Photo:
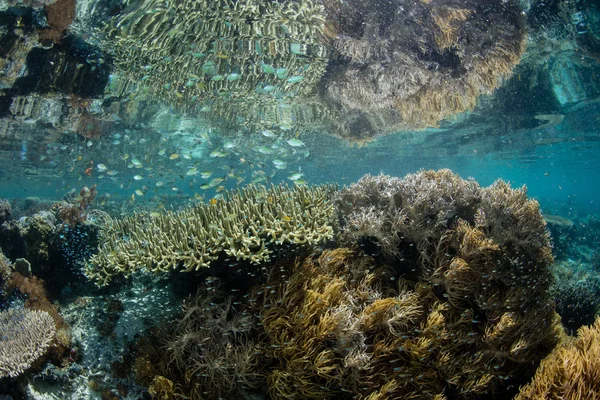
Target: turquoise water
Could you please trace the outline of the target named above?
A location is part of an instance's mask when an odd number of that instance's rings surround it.
[[[542,360],[562,343],[558,332],[574,336],[600,314],[600,8],[593,0],[388,0],[39,0],[0,0],[0,251],[0,364],[0,399],[176,399],[405,399],[543,398],[523,393]],[[34,349],[39,329],[30,326],[34,317],[52,331],[47,342]],[[527,191],[527,199],[497,183],[499,179]],[[342,282],[339,297],[324,289],[331,282]],[[392,308],[375,309],[379,298]],[[435,344],[423,350],[423,336]],[[28,345],[11,341],[22,334]],[[477,190],[463,180],[474,179]]]

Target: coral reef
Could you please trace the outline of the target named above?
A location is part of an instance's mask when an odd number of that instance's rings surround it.
[[[324,2],[327,15],[327,35],[334,50],[327,78],[327,102],[340,105],[343,114],[353,115],[345,121],[363,121],[350,123],[342,134],[352,141],[352,136],[367,137],[403,129],[418,129],[438,125],[442,119],[473,108],[478,97],[497,88],[518,62],[525,49],[525,32],[522,11],[514,2],[490,1],[483,3],[471,0],[459,3],[448,1],[398,1],[393,4],[379,1],[341,1],[333,0]]]
[[[474,180],[463,180],[448,170],[419,172],[400,179],[368,176],[340,192],[335,202],[340,222],[338,239],[348,247],[320,250],[291,262],[280,259],[262,261],[262,282],[248,281],[235,288],[226,276],[220,287],[209,277],[196,297],[187,302],[178,320],[150,334],[140,344],[135,365],[136,377],[154,396],[202,398],[265,396],[280,399],[319,399],[456,398],[473,399],[499,392],[510,394],[534,375],[536,366],[565,335],[549,294],[551,254],[548,236],[537,203],[527,198],[525,189],[512,189],[501,180],[488,188],[480,188]]]
[[[192,399],[246,398],[252,393],[259,393],[264,383],[263,369],[261,365],[262,355],[257,346],[256,329],[258,322],[258,316],[249,312],[246,301],[242,304],[241,299],[226,295],[223,289],[219,288],[216,279],[212,281],[184,304],[182,317],[160,330],[153,331],[140,342],[134,369],[137,381],[149,388],[149,393],[155,397],[170,398],[182,395]]]
[[[551,293],[556,305],[556,309],[562,320],[563,324],[569,333],[573,334],[582,326],[592,324],[597,316],[600,315],[600,276],[599,271],[594,270],[592,266],[585,263],[576,262],[572,260],[557,262],[552,268],[555,278],[554,282],[551,287]]]
[[[12,208],[10,203],[8,200],[4,199],[0,199],[0,224],[4,223],[6,221],[10,220],[12,212]]]
[[[42,269],[48,266],[49,260],[49,242],[55,228],[56,219],[52,213],[46,212],[41,212],[30,217],[25,217],[5,223],[0,230],[0,245],[7,256],[14,260],[18,258],[25,258],[36,267]]]
[[[365,250],[374,254],[381,254],[405,279],[423,281],[430,285],[447,307],[458,314],[472,313],[472,323],[487,325],[481,333],[481,338],[486,345],[499,346],[495,355],[502,360],[494,366],[502,365],[508,369],[502,376],[509,379],[519,379],[520,375],[533,372],[527,362],[540,360],[540,355],[551,349],[555,343],[559,326],[548,291],[552,278],[550,267],[552,260],[549,238],[537,202],[527,199],[525,188],[514,190],[501,180],[487,188],[481,188],[473,181],[466,181],[446,170],[408,174],[404,179],[366,176],[357,183],[341,191],[337,204],[345,217],[341,237],[343,242],[351,243],[357,239]],[[505,339],[512,343],[499,343]],[[468,385],[459,390],[467,390]]]
[[[26,277],[15,271],[8,282],[8,291],[16,291],[18,296],[25,298],[24,307],[29,310],[42,311],[49,315],[52,319],[54,323],[56,336],[49,355],[52,360],[59,362],[66,354],[71,345],[70,340],[70,329],[67,323],[65,322],[56,305],[51,302],[44,285],[44,281],[34,276],[30,277]]]
[[[0,294],[4,294],[7,288],[7,285],[12,273],[12,264],[10,261],[3,253],[0,248]],[[3,302],[0,302],[0,309],[5,308],[1,306],[3,306]],[[4,296],[4,295],[0,296],[0,301]]]
[[[21,218],[4,223],[0,228],[0,246],[7,257],[13,260],[23,259],[22,264],[30,264],[30,273],[46,281],[46,287],[53,297],[59,297],[62,290],[73,290],[83,285],[89,285],[82,272],[84,261],[91,256],[92,250],[97,247],[99,226],[109,218],[104,212],[89,208],[97,193],[94,185],[90,188],[84,187],[79,193],[75,192],[65,201],[54,203],[51,211],[40,211],[30,216]]]
[[[519,261],[526,267],[539,268],[544,272],[536,277],[544,282],[550,282],[549,266],[553,261],[548,234],[537,202],[527,198],[526,188],[514,189],[500,179],[488,188],[482,188],[473,180],[464,180],[449,170],[438,170],[409,174],[402,179],[381,175],[376,177],[367,175],[355,184],[341,190],[336,203],[343,218],[342,239],[372,238],[386,257],[401,257],[407,242],[413,244],[420,257],[425,257],[433,251],[446,230],[456,226],[459,220],[469,223],[500,246],[506,246],[519,257]],[[434,264],[433,260],[424,260]]]
[[[53,207],[61,221],[73,227],[86,221],[88,209],[95,198],[97,194],[96,185],[94,185],[89,188],[85,186],[80,190],[79,195],[68,201],[55,204]]]
[[[475,398],[508,386],[535,372],[530,363],[540,360],[555,344],[561,328],[549,302],[526,311],[495,303],[477,305],[477,300],[493,300],[517,294],[523,288],[515,287],[503,290],[503,284],[494,285],[491,281],[477,281],[475,276],[489,271],[479,271],[488,255],[490,264],[501,258],[499,251],[467,227],[456,235],[463,236],[457,248],[443,250],[457,253],[454,259],[446,261],[449,269],[445,283],[423,279],[416,282],[404,280],[391,267],[377,266],[370,257],[361,256],[342,248],[329,251],[295,269],[288,281],[274,280],[259,288],[257,303],[267,340],[261,350],[274,364],[265,372],[271,398],[335,398],[349,392],[360,398],[431,398],[456,394],[463,398]],[[458,279],[470,275],[471,281]],[[479,289],[482,283],[488,285],[487,289]]]
[[[0,335],[2,339],[0,343],[0,378],[10,377],[14,378],[20,375],[32,365],[37,360],[44,355],[55,337],[56,330],[54,321],[49,314],[43,311],[37,311],[17,308],[13,308],[8,310],[0,312]]]
[[[587,399],[596,399],[600,397],[600,317],[595,320],[593,325],[580,328],[576,339],[567,338],[548,355],[542,362],[532,382],[522,388],[515,400],[540,399],[562,399],[566,400]]]
[[[261,186],[250,186],[209,203],[202,203],[179,212],[166,212],[159,214],[139,214],[116,221],[101,231],[101,244],[98,253],[91,258],[84,274],[99,285],[107,285],[115,275],[129,276],[142,269],[153,272],[165,272],[182,267],[186,271],[193,271],[208,267],[223,252],[229,257],[258,264],[269,260],[269,244],[278,245],[288,243],[300,245],[321,243],[333,237],[334,209],[330,199],[337,186],[296,187],[292,188],[285,185],[267,187]]]

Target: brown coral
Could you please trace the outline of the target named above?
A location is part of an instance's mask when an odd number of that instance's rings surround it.
[[[580,328],[576,339],[567,338],[547,357],[541,363],[532,382],[522,388],[515,400],[552,399],[577,400],[582,399],[600,399],[600,317],[597,317],[593,325]]]
[[[337,133],[349,139],[371,137],[403,129],[420,129],[438,125],[441,120],[474,107],[478,97],[497,88],[517,63],[524,51],[525,36],[524,21],[519,8],[515,3],[497,0],[484,2],[469,0],[458,3],[453,1],[399,1],[392,3],[375,0],[342,2],[337,0],[324,1],[328,16],[326,33],[334,50],[332,57],[337,61],[330,68],[326,83],[326,103],[338,105],[344,115],[343,121],[357,121],[346,124]]]
[[[152,332],[141,341],[134,367],[137,381],[148,387],[149,393],[166,399],[183,397],[195,399],[213,399],[243,397],[258,390],[264,383],[260,361],[262,357],[256,345],[256,338],[251,334],[256,327],[256,318],[247,312],[247,304],[242,304],[211,285],[205,288],[184,304],[183,316],[165,329]]]
[[[503,257],[502,252],[479,232],[465,226],[450,234],[457,240],[457,248],[444,247],[441,251],[457,255],[442,262],[446,271],[441,283],[436,279],[420,279],[416,283],[400,279],[392,268],[379,266],[371,259],[348,249],[339,248],[308,259],[295,267],[289,279],[276,278],[276,271],[270,276],[274,279],[254,291],[267,339],[262,351],[273,364],[266,372],[269,390],[273,398],[334,398],[345,392],[354,394],[358,398],[408,398],[423,399],[446,396],[450,393],[460,393],[461,398],[477,398],[519,380],[522,374],[533,374],[529,362],[537,360],[555,344],[561,327],[548,302],[543,302],[536,308],[524,311],[505,306],[494,299],[508,299],[520,293],[519,288],[504,289],[503,283],[496,285],[491,278],[483,278]]]
[[[11,205],[9,201],[4,199],[0,199],[0,224],[10,219],[12,213],[12,209]]]

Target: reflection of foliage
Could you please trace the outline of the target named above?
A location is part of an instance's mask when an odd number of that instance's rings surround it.
[[[441,119],[472,108],[479,94],[492,92],[511,71],[524,51],[524,23],[520,8],[511,2],[497,1],[468,1],[459,3],[448,1],[415,1],[381,2],[376,0],[344,2],[333,0],[325,3],[328,14],[328,33],[338,57],[327,80],[327,91],[332,102],[339,102],[344,109],[362,113],[363,128],[385,124],[378,118],[393,111],[398,116],[389,122],[386,131],[401,128],[421,128],[437,125]],[[350,135],[357,134],[347,127]]]
[[[516,398],[517,400],[536,399],[562,399],[566,400],[589,399],[595,399],[600,397],[600,378],[598,374],[600,370],[600,318],[597,318],[593,325],[581,328],[576,339],[566,339],[547,357],[543,360],[532,382],[521,389],[520,393]]]

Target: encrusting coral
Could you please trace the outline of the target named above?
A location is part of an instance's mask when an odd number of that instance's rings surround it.
[[[519,395],[514,399],[518,400],[549,399],[578,400],[583,399],[600,399],[600,317],[596,317],[594,324],[579,329],[577,338],[567,338],[548,355],[541,363],[532,382],[521,388]]]
[[[317,244],[333,238],[334,208],[330,199],[337,187],[333,185],[308,188],[301,186],[291,188],[285,185],[267,187],[251,186],[209,203],[202,203],[179,212],[167,212],[160,214],[139,214],[113,222],[101,233],[102,241],[99,252],[91,258],[84,274],[100,285],[106,285],[112,277],[119,274],[128,277],[133,273],[142,269],[154,272],[165,272],[179,268],[189,271],[205,268],[222,253],[237,260],[245,260],[255,264],[269,261],[269,245],[289,243],[298,245]]]

